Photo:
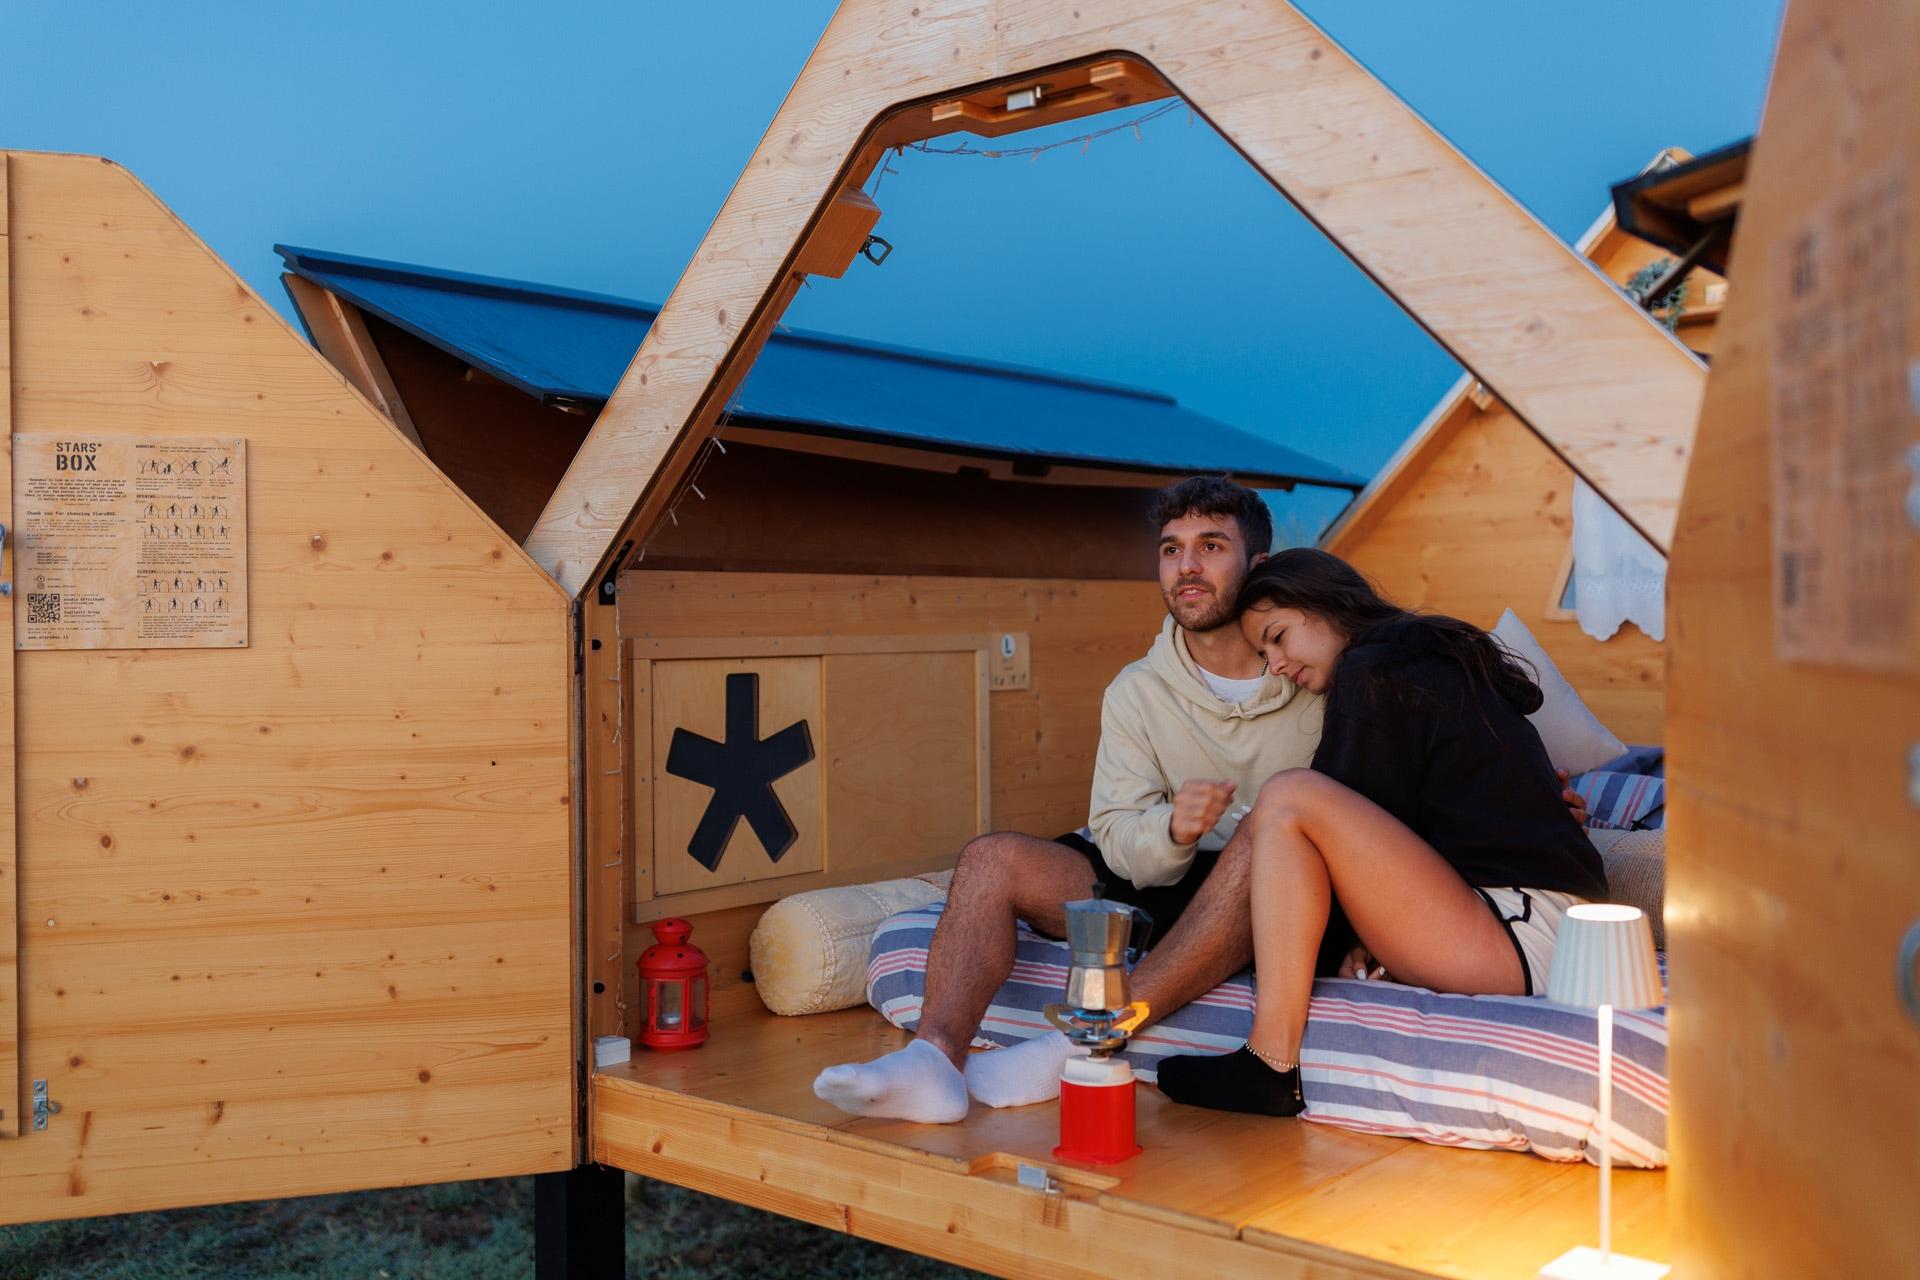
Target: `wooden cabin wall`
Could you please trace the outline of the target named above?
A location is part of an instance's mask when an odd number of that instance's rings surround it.
[[[991,828],[1052,835],[1074,830],[1086,821],[1103,691],[1120,668],[1146,654],[1166,614],[1156,581],[1123,581],[816,574],[764,574],[647,570],[624,572],[619,582],[618,627],[623,638],[949,635],[1017,630],[1030,636],[1030,686],[991,693]],[[753,997],[741,985],[745,940],[765,902],[702,915],[695,923],[713,942],[716,1011]],[[651,931],[626,912],[621,923],[624,968],[605,967],[595,978],[609,985],[605,1002],[619,1004],[634,959],[652,942]],[[622,904],[632,900],[632,859],[626,860]],[[632,1033],[630,1008],[608,1016]]]
[[[1732,270],[1743,291],[1733,299],[1707,393],[1672,561],[1667,922],[1672,966],[1672,1178],[1676,1276],[1914,1276],[1920,1257],[1920,994],[1920,959],[1909,949],[1920,937],[1920,561],[1910,496],[1920,432],[1911,377],[1920,364],[1920,83],[1920,7],[1795,0],[1789,4],[1761,131],[1754,147]],[[1816,640],[1783,646],[1778,611],[1789,532],[1802,574],[1793,595],[1820,608],[1798,621]],[[1782,513],[1779,498],[1806,485],[1825,500]]]
[[[709,457],[699,482],[706,499],[687,501],[649,546],[649,566],[753,572],[925,573],[1093,578],[1137,578],[1152,531],[1146,518],[1153,491],[1134,485],[1045,484],[801,452],[736,441]],[[524,540],[595,419],[554,408],[483,374],[472,373],[462,361],[378,318],[361,312],[430,458],[512,537]]]
[[[22,1082],[44,1078],[61,1109],[45,1130],[0,1140],[0,1222],[569,1168],[576,1150],[569,744],[569,601],[537,567],[127,172],[92,157],[10,155],[11,432],[124,437],[244,437],[248,443],[250,639],[246,649],[15,651],[18,801]]]
[[[1433,438],[1391,482],[1392,487],[1330,541],[1327,549],[1349,559],[1400,604],[1448,613],[1489,628],[1508,607],[1523,620],[1599,719],[1628,743],[1658,743],[1664,740],[1664,646],[1629,622],[1607,642],[1594,641],[1572,620],[1551,615],[1572,538],[1573,471],[1496,399],[1479,409],[1469,398],[1435,426]],[[1594,246],[1593,257],[1610,278],[1624,282],[1663,251],[1618,231],[1606,233]],[[1694,317],[1679,328],[1682,339],[1696,351],[1711,351],[1719,304],[1706,304],[1706,287],[1721,279],[1701,269],[1690,277]]]
[[[1399,604],[1451,614],[1490,629],[1508,607],[1523,620],[1601,722],[1627,742],[1657,743],[1663,740],[1663,647],[1629,623],[1605,644],[1591,639],[1574,621],[1548,618],[1548,606],[1570,548],[1573,473],[1526,427],[1496,403],[1490,412],[1476,412],[1469,402],[1461,411],[1467,420],[1370,523],[1350,529],[1327,547],[1350,561]]]
[[[471,369],[463,361],[369,313],[358,310],[417,431],[424,450],[439,468],[516,542],[523,542],[591,426],[594,417],[544,405],[520,390]]]

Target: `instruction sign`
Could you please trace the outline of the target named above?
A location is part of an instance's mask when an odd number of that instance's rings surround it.
[[[1909,340],[1907,330],[1911,198],[1903,168],[1898,163],[1864,175],[1780,241],[1769,264],[1775,329],[1771,401],[1776,652],[1785,660],[1884,670],[1911,669],[1920,653],[1919,560],[1905,504],[1916,473],[1910,460],[1920,426],[1908,389]]]
[[[245,440],[195,440],[93,436],[77,433],[14,436],[15,569],[13,598],[18,649],[48,649],[241,647],[247,644],[246,509]]]

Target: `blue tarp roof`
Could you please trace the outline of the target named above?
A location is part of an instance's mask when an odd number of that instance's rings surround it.
[[[733,420],[776,429],[1003,458],[1171,473],[1230,473],[1252,482],[1300,482],[1358,489],[1364,478],[1197,412],[1160,393],[1028,368],[804,331],[780,329],[772,337],[741,387]],[[603,402],[609,399],[659,308],[627,299],[277,244],[290,271],[543,402]]]

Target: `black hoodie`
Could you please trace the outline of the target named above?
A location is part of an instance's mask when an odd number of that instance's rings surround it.
[[[1401,619],[1379,625],[1351,642],[1337,663],[1326,709],[1325,730],[1311,766],[1383,807],[1440,853],[1471,886],[1557,890],[1593,901],[1609,896],[1600,857],[1560,797],[1562,789],[1541,740],[1526,716],[1540,705],[1537,690],[1519,706],[1481,682],[1421,622]]]

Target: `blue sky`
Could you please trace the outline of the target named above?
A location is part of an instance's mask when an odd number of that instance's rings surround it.
[[[555,5],[338,0],[323,4],[192,0],[177,6],[79,0],[10,0],[6,30],[12,56],[0,89],[0,147],[102,153],[129,167],[276,306],[288,310],[271,244],[285,242],[659,300],[668,293],[833,11],[829,0],[745,0],[697,5],[591,0]],[[1034,162],[906,154],[878,192],[894,257],[801,292],[788,323],[1134,382],[1367,475],[1378,468],[1458,372],[1450,360],[1205,126],[1176,111],[1141,130],[1051,152]],[[1310,0],[1302,8],[1563,238],[1575,239],[1607,202],[1607,189],[1670,144],[1701,152],[1756,129],[1780,16],[1780,0],[1626,0],[1578,5],[1527,0]],[[1307,533],[1340,505],[1324,495],[1282,509]]]

